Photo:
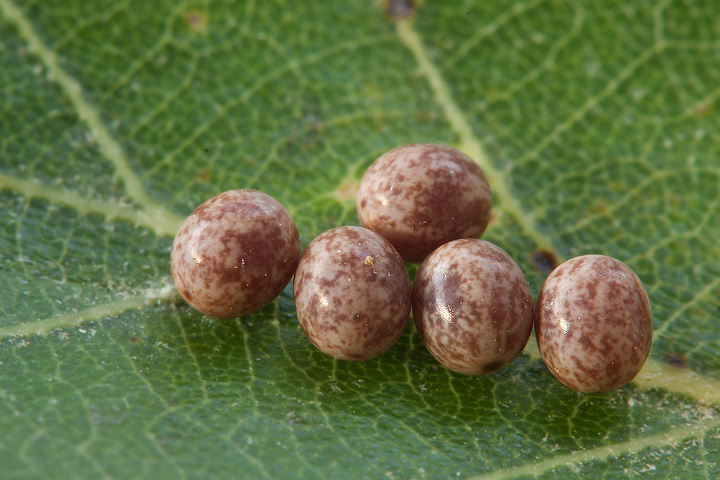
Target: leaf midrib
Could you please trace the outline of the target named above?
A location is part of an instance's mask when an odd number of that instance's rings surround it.
[[[106,157],[111,160],[130,197],[136,202],[159,234],[168,236],[173,235],[182,219],[156,202],[146,194],[141,180],[132,170],[118,141],[114,139],[101,120],[98,109],[84,99],[80,84],[60,67],[54,52],[43,43],[21,11],[11,0],[0,0],[0,9],[7,18],[13,22],[34,53],[38,56],[68,97],[80,117],[90,129]],[[539,248],[555,251],[549,238],[535,226],[534,220],[510,193],[506,175],[490,161],[481,142],[473,131],[465,114],[453,99],[448,85],[437,67],[432,62],[411,22],[405,20],[397,22],[397,34],[416,59],[420,72],[428,81],[438,104],[447,118],[451,128],[459,136],[459,147],[477,160],[493,184],[496,197],[500,200],[499,208],[513,217]],[[648,447],[670,445],[686,438],[697,437],[720,425],[720,419],[712,418],[708,420],[622,443],[558,457],[510,470],[495,472],[485,478],[504,478],[525,474],[537,474],[567,463],[577,464],[624,454],[637,453]],[[80,322],[118,314],[128,309],[140,308],[149,302],[171,297],[174,293],[172,287],[163,287],[142,294],[91,308],[77,314],[69,314],[15,327],[0,329],[0,337],[41,333]],[[547,144],[582,118],[584,114],[612,93],[641,66],[670,45],[665,42],[657,42],[633,61],[598,94],[592,97],[565,122],[558,124],[554,130],[522,158],[529,158],[538,154]],[[707,386],[712,386],[713,395],[708,401],[716,404],[720,399],[720,388],[694,372],[686,371],[688,375],[678,374],[670,385],[651,380],[641,374],[637,383],[642,388],[664,388],[672,390],[673,385],[691,377]],[[79,199],[60,191],[53,191],[43,196],[35,184],[24,182],[18,187],[24,194],[64,203],[83,212]],[[131,209],[109,203],[95,203],[94,211],[105,214],[109,218],[124,218],[146,226],[141,216],[132,214]],[[0,186],[14,188],[9,183],[15,179],[2,175]],[[653,370],[664,365],[650,360]]]

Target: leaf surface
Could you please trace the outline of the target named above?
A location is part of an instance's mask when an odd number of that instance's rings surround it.
[[[718,117],[720,34],[713,2],[560,2],[549,0],[502,2],[268,2],[41,2],[0,0],[0,367],[0,458],[6,478],[600,478],[718,478],[720,454],[720,303],[720,179]],[[449,372],[432,360],[410,324],[399,343],[378,359],[362,363],[339,362],[324,356],[305,339],[295,316],[290,285],[272,305],[249,317],[217,322],[192,311],[175,293],[169,271],[169,247],[181,220],[208,197],[231,188],[257,188],[277,197],[295,216],[304,245],[329,227],[358,223],[353,198],[364,169],[389,148],[418,141],[448,143],[466,152],[485,169],[494,193],[494,214],[485,238],[501,246],[518,261],[536,295],[551,263],[586,253],[605,253],[628,263],[645,283],[654,312],[654,345],[648,365],[634,383],[612,394],[582,395],[560,385],[544,367],[533,344],[509,368],[479,379]]]

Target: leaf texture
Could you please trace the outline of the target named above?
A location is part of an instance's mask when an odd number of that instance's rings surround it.
[[[288,2],[278,1],[116,2],[0,0],[0,458],[4,478],[619,478],[717,478],[720,474],[720,302],[720,178],[718,118],[720,30],[713,1],[564,2],[549,0],[489,2]],[[410,324],[398,344],[375,361],[348,363],[326,358],[305,339],[295,316],[290,285],[274,303],[252,316],[219,322],[192,311],[175,293],[169,271],[169,247],[182,219],[207,197],[231,188],[258,188],[278,198],[296,218],[304,246],[328,227],[358,223],[353,198],[363,171],[376,157],[396,146],[417,141],[446,143],[469,153],[487,173],[494,195],[493,220],[484,238],[501,246],[519,263],[536,295],[551,263],[589,252],[611,255],[632,266],[646,286],[654,312],[654,345],[648,365],[633,384],[611,394],[583,395],[562,387],[544,367],[533,344],[508,368],[486,377],[468,377],[447,371],[427,353]]]

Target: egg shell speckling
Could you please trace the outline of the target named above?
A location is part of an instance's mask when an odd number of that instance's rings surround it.
[[[390,243],[379,235],[365,228],[348,226],[331,229],[321,234],[310,243],[302,255],[293,282],[293,293],[298,319],[308,339],[318,348],[326,354],[342,360],[355,361],[366,360],[379,356],[398,340],[409,318],[411,289],[408,274],[402,259]]]
[[[533,305],[528,283],[519,267],[505,251],[490,242],[476,239],[462,239],[450,242],[433,251],[421,265],[415,278],[413,290],[413,315],[418,332],[426,347],[437,360],[451,370],[461,373],[475,375],[491,373],[509,364],[522,352],[528,341],[533,326]]]
[[[484,232],[489,222],[492,204],[492,198],[488,181],[479,166],[466,155],[448,146],[435,144],[412,144],[393,149],[380,157],[370,166],[363,176],[357,198],[357,212],[362,225],[380,234],[389,240],[406,261],[420,261],[437,247],[454,239],[478,237]]]
[[[601,255],[585,255],[568,260],[556,268],[546,279],[536,301],[535,316],[536,338],[541,355],[550,372],[565,385],[575,390],[588,393],[597,393],[611,391],[629,383],[641,370],[649,354],[652,341],[652,316],[648,296],[638,276],[625,264],[614,258]]]
[[[288,283],[296,268],[301,248],[298,231],[293,219],[285,207],[272,197],[262,192],[248,189],[226,191],[202,203],[184,222],[175,237],[171,252],[171,271],[178,291],[193,308],[207,315],[222,318],[230,318],[249,314],[270,303]]]

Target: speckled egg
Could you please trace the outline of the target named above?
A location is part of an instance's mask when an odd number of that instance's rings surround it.
[[[362,225],[380,234],[389,240],[406,261],[420,261],[437,247],[454,239],[478,237],[484,232],[489,222],[492,203],[491,191],[485,175],[476,163],[466,155],[450,147],[436,144],[411,144],[391,150],[380,157],[368,168],[362,179],[357,198],[357,212]]]
[[[390,243],[379,235],[365,228],[345,226],[332,229],[321,234],[310,243],[302,255],[293,282],[293,292],[298,319],[307,337],[315,346],[328,355],[342,360],[359,361],[377,357],[393,345],[399,338],[409,318],[411,289],[408,274],[402,259]]]
[[[490,242],[476,239],[460,239],[448,243],[433,251],[421,265],[415,278],[412,299],[414,320],[419,334],[426,347],[437,360],[451,370],[464,374],[477,375],[490,373],[510,364],[524,349],[531,333],[533,322],[533,305],[528,283],[519,267],[505,251]]]
[[[184,222],[175,237],[171,252],[171,271],[177,290],[192,307],[206,315],[222,318],[231,318],[251,313],[270,303],[288,283],[296,268],[300,252],[299,234],[293,219],[285,207],[272,197],[262,192],[248,189],[226,191],[202,203]]]
[[[559,266],[547,277],[537,298],[535,312],[535,327],[538,346],[542,357],[550,372],[565,385],[580,392],[595,393],[611,391],[629,383],[641,370],[649,354],[652,340],[652,317],[648,296],[639,278],[627,265],[614,258],[601,255],[585,255],[568,260]]]

